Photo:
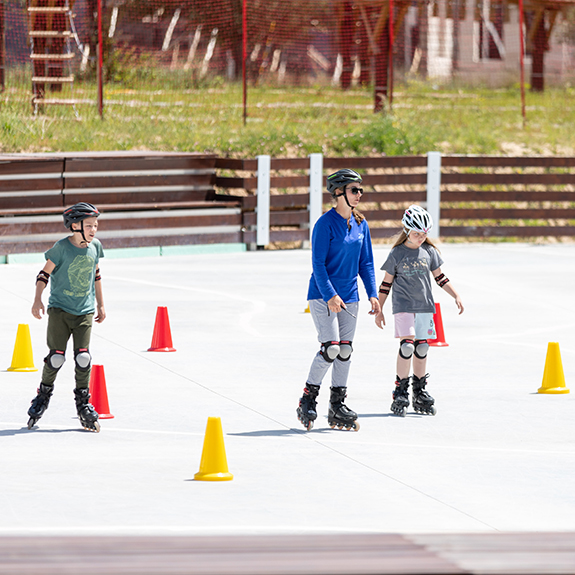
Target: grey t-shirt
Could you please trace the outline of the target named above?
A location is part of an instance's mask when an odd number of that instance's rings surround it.
[[[425,243],[419,248],[415,249],[409,248],[402,244],[393,248],[381,269],[394,276],[392,288],[392,313],[435,313],[435,308],[431,285],[431,273],[442,265],[443,261],[435,248]]]

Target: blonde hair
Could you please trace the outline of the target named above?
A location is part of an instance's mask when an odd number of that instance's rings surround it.
[[[399,233],[392,237],[394,241],[393,248],[398,246],[406,242],[408,238],[408,234],[406,232],[403,228]],[[427,237],[423,242],[428,244],[439,252],[441,252],[434,243]]]

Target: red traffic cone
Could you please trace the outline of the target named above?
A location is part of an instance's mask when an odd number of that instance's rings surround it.
[[[173,347],[168,314],[167,307],[158,307],[156,317],[154,330],[151,347],[147,351],[166,352],[173,352],[177,350]]]
[[[104,370],[103,365],[93,365],[91,371],[89,385],[89,390],[91,397],[91,403],[98,414],[100,419],[110,419],[115,417],[110,412],[107,393]]]
[[[428,340],[428,344],[431,346],[440,347],[446,347],[450,345],[445,341],[444,329],[442,320],[440,304],[435,302],[435,312],[433,318],[434,323],[436,332],[436,339]]]

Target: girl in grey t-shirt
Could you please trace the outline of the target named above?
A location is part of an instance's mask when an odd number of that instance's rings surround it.
[[[400,339],[400,344],[397,365],[396,388],[393,393],[392,412],[404,417],[409,403],[408,392],[412,359],[413,355],[413,407],[416,412],[435,414],[434,400],[425,390],[429,375],[426,371],[427,354],[429,346],[427,340],[436,338],[433,317],[435,307],[431,286],[431,274],[437,284],[454,298],[460,314],[465,310],[460,297],[441,270],[443,262],[438,250],[426,236],[433,225],[429,213],[418,205],[412,205],[405,211],[402,221],[404,228],[398,236],[388,257],[381,269],[386,272],[379,290],[379,299],[382,310],[375,318],[376,325],[383,330],[384,323],[383,306],[392,289],[392,311],[395,322],[395,337]]]

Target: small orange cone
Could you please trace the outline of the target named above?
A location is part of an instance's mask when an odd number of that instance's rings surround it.
[[[450,346],[445,340],[444,330],[441,313],[441,308],[439,303],[435,303],[435,312],[433,318],[434,323],[436,332],[436,338],[432,340],[428,340],[428,344],[431,346],[440,347],[445,347]]]
[[[549,342],[547,352],[542,385],[537,392],[541,394],[565,394],[571,391],[566,387],[564,374],[559,346],[558,342]]]
[[[89,385],[89,389],[91,397],[91,403],[98,414],[100,419],[110,419],[115,417],[110,412],[107,393],[104,369],[103,365],[93,365],[91,371]]]
[[[155,324],[151,346],[147,351],[166,352],[173,352],[177,350],[173,347],[170,326],[167,308],[159,306],[157,309]]]
[[[18,327],[11,365],[8,369],[8,371],[22,372],[31,372],[38,371],[38,369],[34,367],[33,356],[30,334],[29,325],[27,324],[19,324]]]
[[[221,421],[220,417],[209,417],[207,424],[199,472],[194,475],[194,480],[207,481],[228,481],[233,479],[233,475],[229,473],[226,456]]]

